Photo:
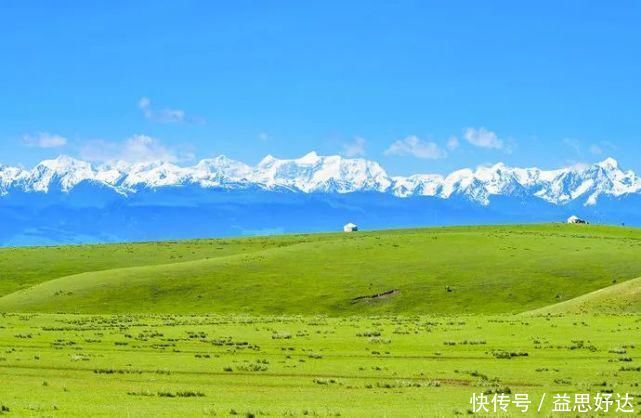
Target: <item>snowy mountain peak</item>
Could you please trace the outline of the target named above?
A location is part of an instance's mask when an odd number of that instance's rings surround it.
[[[305,193],[337,193],[374,192],[390,194],[401,198],[417,196],[447,199],[455,196],[483,205],[490,205],[494,196],[532,197],[559,205],[577,201],[585,205],[595,205],[601,196],[620,196],[628,194],[641,194],[641,179],[631,171],[623,172],[615,159],[609,158],[589,166],[577,166],[551,170],[542,170],[538,168],[514,168],[501,163],[470,169],[461,169],[444,176],[437,174],[419,174],[408,176],[389,176],[377,162],[358,158],[345,158],[337,155],[322,156],[313,151],[297,159],[281,159],[268,155],[254,167],[221,155],[202,160],[192,166],[184,167],[165,161],[133,163],[119,161],[95,166],[87,162],[63,155],[53,159],[43,161],[30,170],[0,164],[0,196],[5,196],[16,190],[46,193],[53,190],[69,192],[83,181],[96,182],[126,196],[139,190],[165,187],[236,188],[256,187],[266,190],[286,190]]]
[[[304,164],[314,164],[318,162],[321,158],[315,151],[311,151],[295,161]],[[328,158],[330,157],[325,157]]]
[[[596,164],[597,165],[605,169],[610,170],[615,170],[619,168],[619,164],[618,161],[613,158],[610,157]]]
[[[66,155],[61,155],[53,159],[45,160],[41,161],[38,165],[58,172],[62,172],[79,168],[91,168],[91,164],[87,162],[80,160],[74,158]]]
[[[238,162],[236,161],[231,159],[224,155],[220,155],[213,157],[211,160],[215,162],[219,165],[230,165]]]
[[[69,191],[79,183],[84,180],[92,180],[96,177],[91,164],[65,155],[61,155],[54,159],[44,160],[35,167],[24,180],[27,189],[31,189],[37,191],[47,192],[52,184],[58,184],[62,191]]]
[[[270,154],[268,154],[258,163],[258,167],[261,167],[271,165],[277,159]]]

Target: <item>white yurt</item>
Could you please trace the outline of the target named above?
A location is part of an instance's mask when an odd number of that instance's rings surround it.
[[[570,224],[585,224],[588,223],[584,220],[578,217],[579,216],[572,215],[567,219],[567,223]]]
[[[354,232],[358,231],[358,226],[355,224],[350,222],[350,223],[345,224],[343,228],[344,232]]]

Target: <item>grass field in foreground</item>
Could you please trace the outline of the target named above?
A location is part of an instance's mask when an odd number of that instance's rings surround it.
[[[548,394],[541,415],[548,415],[555,393],[630,393],[637,412],[640,407],[639,316],[490,317],[476,316],[446,317],[403,316],[327,318],[317,317],[185,316],[107,316],[10,314],[1,316],[0,351],[0,404],[10,416],[137,416],[349,416],[417,416],[442,417],[468,413],[472,392],[527,393],[534,402],[528,415],[511,408],[509,416],[532,416],[543,393]]]
[[[125,313],[184,313],[315,314],[342,315],[387,313],[406,314],[516,313],[541,308],[641,276],[641,229],[584,225],[548,224],[544,225],[434,228],[363,232],[351,234],[325,234],[91,246],[12,249],[0,249],[0,311],[10,312]]]
[[[0,249],[0,355],[0,416],[138,416],[415,416],[442,417],[469,414],[472,393],[528,395],[533,403],[527,415],[515,410],[490,416],[550,416],[554,394],[630,394],[636,411],[641,410],[639,326],[641,321],[641,238],[641,230],[615,227],[552,224],[548,225],[435,228],[369,232],[66,247],[12,248]],[[618,416],[613,407],[608,416]]]

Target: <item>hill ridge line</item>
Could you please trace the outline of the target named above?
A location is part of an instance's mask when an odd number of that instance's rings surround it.
[[[24,293],[36,288],[43,287],[57,281],[73,279],[86,275],[99,274],[104,274],[109,272],[132,271],[149,268],[159,268],[175,266],[181,266],[200,263],[234,259],[244,256],[268,253],[284,249],[311,244],[318,244],[318,242],[299,242],[277,247],[273,247],[259,250],[233,254],[223,256],[206,258],[199,258],[199,259],[157,264],[148,264],[133,266],[119,267],[108,269],[92,270],[54,278],[19,290],[0,296],[0,306],[5,299],[18,294]]]
[[[620,313],[620,310],[633,305],[634,302],[641,303],[641,277],[635,277],[575,297],[564,301],[532,310],[523,312],[522,315],[550,315],[568,313],[581,313],[582,309],[594,313]],[[626,301],[626,297],[634,297],[635,293],[630,293],[624,292],[631,290],[639,293],[639,301],[633,300]]]

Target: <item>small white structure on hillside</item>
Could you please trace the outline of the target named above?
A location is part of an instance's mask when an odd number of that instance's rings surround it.
[[[350,222],[343,227],[344,232],[354,232],[358,231],[358,227],[357,225]]]
[[[587,221],[584,220],[574,215],[572,215],[567,219],[567,223],[570,224],[587,224]]]

